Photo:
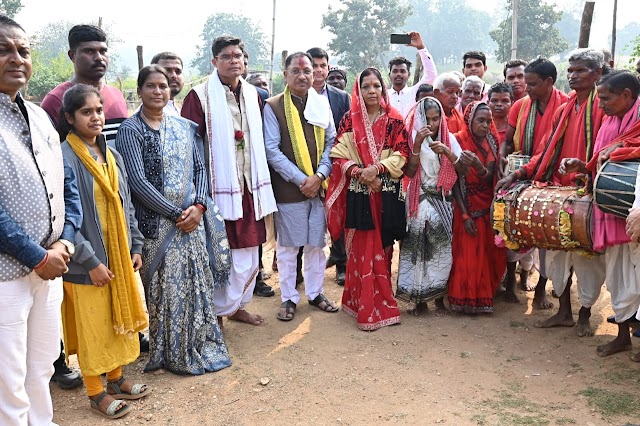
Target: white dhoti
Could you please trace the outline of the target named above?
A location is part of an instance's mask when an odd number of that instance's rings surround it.
[[[606,278],[607,288],[611,295],[611,301],[617,323],[621,323],[627,320],[637,313],[640,303],[640,280],[637,274],[633,256],[634,249],[638,249],[638,244],[632,243],[628,243],[611,247],[607,247],[604,255],[606,263]]]
[[[542,277],[546,279],[548,277],[547,273],[546,262],[546,254],[547,250],[543,249],[536,249],[534,253],[534,264],[540,275]]]
[[[244,308],[252,299],[259,267],[258,246],[253,247],[236,249],[231,249],[231,261],[232,265],[229,277],[229,286],[214,290],[214,299],[215,311],[218,316],[230,316],[234,314],[239,310]]]
[[[545,262],[547,277],[552,280],[554,290],[558,296],[562,295],[566,287],[567,281],[571,277],[572,267],[576,275],[578,283],[578,293],[580,302],[582,307],[589,308],[596,302],[600,294],[605,277],[605,256],[599,256],[587,257],[574,252],[555,251],[547,250]]]
[[[510,250],[507,251],[507,262],[510,263],[520,262],[520,266],[523,271],[530,272],[534,265],[534,253],[535,249],[531,249],[526,252],[522,253]]]

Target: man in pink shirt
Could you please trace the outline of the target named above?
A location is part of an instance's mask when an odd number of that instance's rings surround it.
[[[60,84],[50,91],[45,97],[41,106],[48,114],[58,130],[63,94],[72,86],[80,83],[90,85],[99,89],[104,99],[103,107],[106,121],[103,132],[108,142],[114,140],[120,123],[128,117],[127,104],[122,94],[117,88],[107,85],[104,81],[104,77],[107,71],[109,63],[109,55],[106,35],[102,29],[92,25],[76,25],[68,32],[69,48],[68,55],[74,65],[74,75],[71,80]],[[62,140],[67,135],[61,135]]]

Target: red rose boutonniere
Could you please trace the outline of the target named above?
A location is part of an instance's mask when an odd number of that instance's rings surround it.
[[[244,139],[244,135],[243,131],[239,130],[235,130],[234,136],[236,143],[237,150],[238,149],[244,149],[244,144],[245,140]]]

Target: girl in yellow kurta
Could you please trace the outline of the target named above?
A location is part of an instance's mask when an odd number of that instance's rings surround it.
[[[76,237],[76,244],[68,272],[64,276],[64,298],[62,308],[64,339],[67,355],[77,354],[91,406],[91,410],[108,418],[122,417],[132,409],[122,399],[137,399],[150,394],[151,388],[143,384],[134,384],[123,376],[123,366],[136,360],[140,352],[137,332],[146,328],[148,324],[138,289],[135,273],[141,266],[142,236],[137,227],[122,160],[118,153],[107,146],[101,133],[104,125],[103,101],[98,90],[91,86],[77,84],[67,91],[63,99],[61,123],[67,124],[68,133],[62,148],[65,159],[76,175],[83,211],[83,223]],[[107,376],[107,388],[106,392],[100,377],[105,372]]]

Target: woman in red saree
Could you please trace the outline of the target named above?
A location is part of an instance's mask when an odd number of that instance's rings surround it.
[[[453,264],[448,285],[448,300],[452,311],[466,313],[493,313],[493,295],[506,270],[506,253],[504,248],[500,248],[495,245],[490,212],[494,191],[495,176],[498,154],[498,138],[492,131],[492,120],[491,111],[485,102],[473,102],[464,110],[465,127],[455,135],[463,151],[459,161],[468,166],[468,172],[464,175],[460,175],[454,191],[456,201],[454,208],[452,253],[453,251]]]
[[[394,240],[401,239],[406,231],[406,218],[400,180],[409,154],[408,139],[401,114],[389,105],[386,89],[380,72],[374,68],[367,68],[358,77],[353,89],[351,111],[343,117],[339,127],[335,145],[331,152],[333,167],[326,202],[329,232],[336,240],[344,230],[347,255],[346,278],[341,308],[347,313],[357,318],[358,328],[362,330],[373,330],[400,322],[399,310],[393,295],[391,280],[391,262]]]

